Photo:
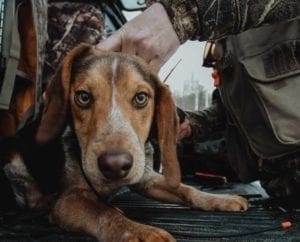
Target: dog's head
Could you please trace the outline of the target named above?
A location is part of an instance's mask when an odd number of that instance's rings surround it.
[[[127,185],[135,183],[144,175],[145,162],[144,145],[148,138],[150,130],[154,122],[157,128],[157,133],[164,173],[167,183],[171,186],[178,186],[180,179],[180,172],[176,154],[176,138],[178,131],[178,120],[174,103],[168,87],[160,82],[156,75],[152,73],[148,66],[138,58],[118,53],[102,53],[87,45],[83,44],[70,52],[64,60],[62,66],[55,77],[46,90],[44,95],[45,103],[40,125],[37,132],[37,142],[41,144],[47,143],[61,134],[67,123],[71,122],[78,140],[81,151],[83,171],[95,189],[104,184],[114,183]]]

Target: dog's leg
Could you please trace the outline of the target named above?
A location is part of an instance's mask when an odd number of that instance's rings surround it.
[[[161,229],[146,225],[140,224],[130,220],[123,216],[121,212],[115,208],[106,205],[98,201],[94,193],[88,190],[79,188],[66,192],[62,196],[55,205],[50,217],[50,221],[58,223],[62,227],[71,230],[84,232],[96,238],[100,241],[107,242],[135,241],[156,242],[171,242],[175,240],[169,233]]]
[[[236,211],[247,210],[248,206],[247,200],[242,197],[234,195],[222,195],[212,194],[200,191],[195,188],[191,186],[185,185],[181,183],[177,188],[170,188],[166,182],[164,176],[151,171],[145,177],[141,182],[133,187],[136,190],[146,196],[166,202],[179,203],[193,208],[200,209],[208,211]]]

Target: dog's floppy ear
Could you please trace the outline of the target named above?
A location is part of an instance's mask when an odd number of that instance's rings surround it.
[[[155,119],[157,131],[158,140],[160,151],[160,157],[163,167],[163,173],[165,177],[167,184],[173,187],[177,187],[181,180],[181,176],[179,164],[177,157],[176,146],[177,138],[179,127],[179,120],[176,111],[176,107],[170,91],[168,86],[164,84],[155,76],[154,77],[157,86],[156,95],[156,102]]]
[[[65,128],[68,108],[69,104],[70,85],[71,77],[72,65],[75,58],[89,50],[91,48],[90,45],[82,44],[70,51],[64,59],[60,68],[56,74],[47,87],[43,95],[44,100],[44,104],[43,111],[40,124],[37,131],[36,138],[37,143],[44,144],[49,142],[57,137],[63,130]]]

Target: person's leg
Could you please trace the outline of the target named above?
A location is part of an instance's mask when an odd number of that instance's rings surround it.
[[[260,178],[262,186],[270,196],[278,198],[291,197],[299,197],[297,193],[300,193],[300,153],[293,155],[274,160],[262,160],[260,167]]]

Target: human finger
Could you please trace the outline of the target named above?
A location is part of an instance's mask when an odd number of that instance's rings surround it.
[[[103,40],[96,45],[95,47],[97,50],[104,51],[109,51],[120,52],[122,49],[122,39],[123,39],[122,35],[122,31],[120,30],[118,31],[117,31],[109,37],[108,38]]]

